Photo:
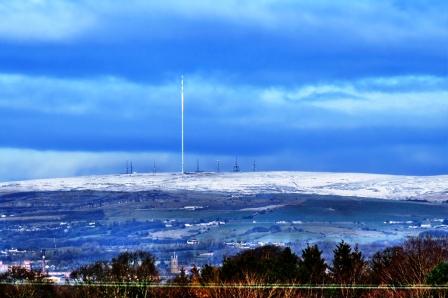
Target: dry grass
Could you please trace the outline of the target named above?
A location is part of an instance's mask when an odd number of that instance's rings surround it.
[[[368,286],[352,287],[332,285],[319,286],[281,285],[265,285],[259,279],[247,277],[247,280],[237,283],[207,284],[193,283],[189,285],[177,285],[171,284],[159,285],[119,284],[69,285],[52,285],[32,284],[0,285],[0,298],[20,297],[57,298],[62,297],[73,298],[90,297],[94,298],[101,297],[110,297],[114,298],[135,297],[147,298],[151,297],[182,298],[218,298],[222,297],[261,298],[278,298],[283,297],[287,298],[298,297],[354,297],[377,298],[383,297],[388,298],[404,298],[433,297],[448,298],[448,287],[433,288],[425,287],[394,288],[385,286],[380,287],[374,286]]]

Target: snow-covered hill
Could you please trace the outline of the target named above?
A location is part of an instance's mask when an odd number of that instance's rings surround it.
[[[117,175],[90,176],[67,178],[47,179],[0,183],[0,193],[8,193],[34,191],[57,191],[80,190],[117,191],[172,190],[214,191],[246,194],[263,193],[301,193],[350,196],[390,199],[424,199],[435,202],[448,200],[448,175],[440,176],[404,176],[352,173],[287,172],[249,172],[245,173],[202,173],[181,175],[177,173]]]

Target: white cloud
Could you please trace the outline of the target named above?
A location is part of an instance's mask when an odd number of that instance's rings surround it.
[[[72,39],[95,27],[95,15],[84,6],[72,1],[46,0],[36,0],[32,1],[20,0],[15,1],[2,0],[0,3],[0,39],[25,41],[34,40],[55,41]]]
[[[364,124],[368,125],[380,121],[387,125],[397,123],[403,120],[412,120],[415,116],[413,125],[424,126],[421,120],[426,119],[426,124],[433,125],[448,125],[448,120],[446,116],[448,112],[448,79],[439,77],[421,76],[385,77],[367,78],[350,82],[343,82],[328,84],[309,85],[291,89],[279,87],[267,89],[261,92],[261,98],[267,103],[281,104],[292,108],[298,105],[309,105],[329,111],[339,112],[351,116],[363,117]]]
[[[391,45],[428,37],[447,38],[448,34],[445,29],[446,19],[441,12],[444,8],[434,5],[416,5],[408,4],[406,10],[390,1],[367,1],[357,2],[269,0],[257,1],[244,0],[196,1],[167,0],[163,1],[147,1],[141,0],[113,1],[99,0],[95,1],[39,0],[31,1],[21,0],[13,1],[1,0],[0,5],[0,38],[18,40],[42,40],[46,41],[69,40],[80,37],[89,36],[100,38],[125,39],[143,35],[164,38],[180,34],[185,35],[194,35],[198,31],[186,26],[179,26],[179,23],[194,21],[211,21],[245,27],[257,27],[263,30],[272,30],[281,35],[296,36],[312,36],[316,33],[327,36],[337,36],[340,42],[347,38],[357,37],[368,43],[387,43]],[[220,34],[212,30],[211,34]]]
[[[138,172],[151,172],[153,168],[153,161],[157,161],[156,166],[159,171],[172,171],[176,170],[174,163],[179,159],[176,155],[160,152],[93,152],[71,151],[44,151],[28,149],[6,148],[0,148],[0,179],[5,180],[30,179],[54,177],[65,177],[90,174],[102,174],[125,173],[126,160],[133,161],[133,169]]]
[[[0,74],[0,107],[4,107],[53,114],[82,115],[100,112],[106,114],[119,114],[132,117],[143,109],[150,108],[154,112],[166,105],[170,98],[174,99],[178,97],[176,86],[170,85],[160,85],[156,86],[136,84],[128,81],[113,77],[103,77],[88,79],[63,79],[40,76],[29,76],[10,74]]]
[[[195,76],[186,76],[186,110],[190,123],[205,123],[209,121],[228,123],[245,123],[249,125],[283,125],[297,127],[317,126],[324,127],[344,126],[348,124],[362,127],[372,125],[377,125],[446,126],[448,110],[448,98],[447,79],[438,77],[404,77],[374,78],[294,87],[276,86],[232,85],[211,77]],[[0,107],[39,113],[62,115],[82,115],[89,117],[104,116],[110,118],[137,118],[174,120],[178,118],[179,98],[179,82],[174,80],[156,85],[152,84],[139,84],[112,77],[105,77],[82,80],[0,74]]]

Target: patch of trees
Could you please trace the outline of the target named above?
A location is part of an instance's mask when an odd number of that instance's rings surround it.
[[[310,296],[322,297],[437,297],[448,289],[448,244],[447,240],[437,240],[429,238],[411,238],[402,245],[385,249],[376,253],[371,260],[367,260],[359,249],[342,241],[334,248],[332,261],[327,263],[322,256],[322,252],[317,245],[309,245],[302,251],[300,256],[296,255],[288,248],[273,246],[265,246],[241,252],[234,256],[225,258],[222,266],[218,267],[207,265],[200,270],[194,266],[189,275],[184,270],[172,280],[173,284],[185,286],[189,285],[193,286],[188,292],[177,290],[176,296],[195,297],[206,296],[211,293],[216,296],[246,296],[250,297],[277,296],[306,297]],[[320,290],[316,289],[284,289],[272,292],[262,287],[267,284],[310,285],[332,286],[337,285],[344,287],[334,289],[328,288]],[[368,289],[357,289],[356,285],[387,286],[423,285],[445,285],[447,288],[437,289]],[[239,287],[236,293],[234,288],[215,289],[206,291],[196,289],[199,286],[217,285],[234,285]],[[254,285],[258,287],[256,291],[252,288],[240,287],[242,285]]]
[[[205,292],[217,296],[248,296],[261,297],[265,296],[320,297],[436,297],[448,291],[448,241],[428,238],[410,238],[403,245],[393,247],[377,252],[370,260],[366,259],[358,248],[342,241],[334,248],[332,261],[327,263],[322,256],[322,252],[317,245],[309,245],[302,251],[300,256],[296,255],[287,247],[266,246],[241,252],[234,256],[225,258],[222,267],[206,265],[200,271],[194,266],[189,275],[184,271],[171,281],[175,284],[196,286],[185,295],[185,291],[177,291],[177,296],[192,297],[208,296],[202,291],[195,290],[198,285],[207,286],[211,284],[225,285],[254,285],[259,287],[257,291],[252,288],[238,288],[239,292],[235,293],[232,288],[210,290]],[[310,285],[330,286],[334,285],[345,286],[337,289],[326,288],[321,290],[315,289],[284,289],[274,292],[261,287],[267,284]],[[423,285],[445,285],[447,288],[431,289],[368,289],[357,289],[356,285],[387,286]]]
[[[40,271],[32,270],[19,266],[13,266],[6,272],[0,274],[0,297],[56,297],[54,294],[55,289],[48,278],[48,276]]]
[[[13,266],[8,269],[8,271],[1,274],[0,275],[0,282],[18,283],[23,282],[43,282],[48,276],[40,271],[32,270],[19,266]]]
[[[159,275],[155,265],[155,259],[152,254],[142,251],[138,251],[134,252],[125,252],[112,259],[112,262],[98,261],[89,265],[82,266],[71,273],[70,277],[78,283],[100,283],[113,282],[128,283],[132,282],[147,283],[152,283],[159,280]]]
[[[402,245],[388,248],[378,252],[368,261],[358,248],[342,241],[334,248],[332,260],[328,262],[322,257],[322,252],[317,245],[309,245],[301,251],[300,255],[295,254],[290,248],[269,245],[243,251],[233,256],[224,258],[222,266],[207,265],[200,268],[194,267],[188,272],[182,268],[181,273],[166,283],[160,283],[159,276],[153,255],[145,251],[127,252],[122,253],[110,261],[102,261],[80,267],[72,272],[71,277],[77,286],[54,286],[51,291],[53,297],[262,297],[386,297],[438,297],[448,290],[448,239],[410,238]],[[14,269],[1,277],[4,281],[6,276],[14,277],[14,281],[21,280],[25,282],[34,280],[29,272]],[[400,289],[401,286],[423,285],[445,285],[447,288],[427,289],[416,288]],[[324,289],[315,288],[273,287],[265,287],[265,285],[282,285],[331,286]],[[368,290],[353,288],[357,285],[372,285]],[[375,286],[383,285],[391,287],[379,289]],[[335,289],[334,285],[344,286]]]
[[[283,248],[271,245],[264,246],[251,250],[245,251],[234,256],[225,258],[222,266],[219,270],[220,280],[224,282],[235,282],[243,280],[249,276],[258,277],[267,283],[285,283],[292,282],[297,274],[299,258],[292,252],[290,248]]]
[[[204,266],[195,278],[203,285],[211,282],[230,283],[253,279],[263,283],[311,284],[316,285],[328,284],[349,285],[365,284],[402,286],[407,285],[443,282],[448,276],[444,276],[448,270],[448,242],[444,240],[436,240],[429,238],[411,238],[402,245],[385,249],[376,253],[371,260],[367,260],[357,246],[353,247],[344,241],[340,242],[333,251],[333,260],[328,264],[322,256],[322,252],[317,245],[308,245],[298,257],[288,247],[266,246],[244,251],[234,256],[225,258],[222,267]],[[192,279],[193,274],[189,274]]]
[[[402,246],[391,247],[375,254],[370,262],[370,282],[376,284],[390,284],[397,285],[420,284],[425,284],[429,274],[440,264],[448,260],[448,240],[436,240],[429,238],[411,238],[405,242]]]
[[[159,274],[155,265],[155,259],[152,254],[144,251],[138,251],[134,252],[125,252],[120,254],[109,262],[107,261],[98,261],[92,264],[82,266],[71,273],[70,278],[75,281],[76,287],[73,288],[74,292],[67,292],[67,288],[60,287],[62,297],[154,297],[152,288],[148,287],[152,284],[159,281]]]

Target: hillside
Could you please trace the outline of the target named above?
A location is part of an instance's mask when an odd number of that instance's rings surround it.
[[[34,191],[55,191],[86,190],[131,192],[153,190],[174,191],[179,190],[221,192],[240,194],[275,193],[300,193],[326,195],[349,196],[400,200],[407,199],[418,200],[422,199],[434,202],[448,201],[448,175],[438,176],[407,176],[352,173],[296,172],[245,172],[243,173],[193,173],[183,175],[176,173],[116,175],[90,176],[8,182],[0,183],[0,193],[10,193]]]

